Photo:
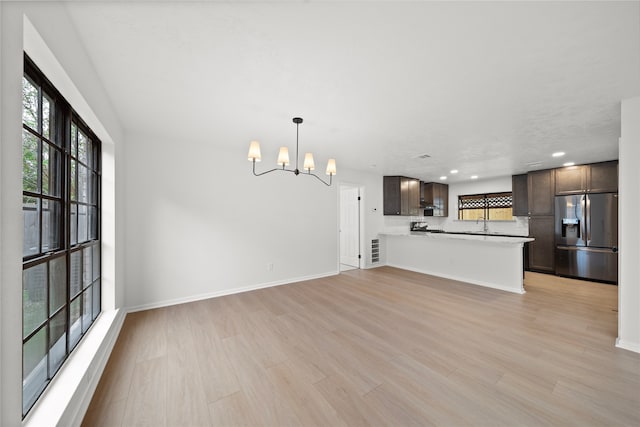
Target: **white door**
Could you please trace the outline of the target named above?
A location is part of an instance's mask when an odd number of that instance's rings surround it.
[[[360,228],[359,219],[359,188],[350,186],[340,185],[340,263],[344,266],[356,268],[360,268],[359,258],[360,252],[360,239],[359,232]]]

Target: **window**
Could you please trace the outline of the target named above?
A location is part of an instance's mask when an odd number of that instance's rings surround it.
[[[100,200],[100,161],[101,143],[29,58],[25,55],[24,74],[22,82],[23,104],[22,124],[23,168],[23,310],[22,334],[23,340],[23,417],[28,412],[66,359],[101,311]]]
[[[511,220],[513,216],[512,211],[512,192],[503,192],[501,193],[478,194],[472,195],[462,195],[458,196],[458,219],[463,220],[475,220],[479,219],[494,220]]]

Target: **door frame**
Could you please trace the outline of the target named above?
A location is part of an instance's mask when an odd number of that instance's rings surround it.
[[[357,222],[358,222],[358,244],[359,248],[358,269],[365,268],[366,264],[365,259],[366,246],[364,244],[364,213],[363,204],[365,191],[365,187],[361,184],[350,182],[340,182],[338,188],[337,196],[338,200],[338,206],[337,215],[338,219],[337,238],[338,236],[337,243],[338,248],[337,267],[339,273],[341,270],[341,252],[342,252],[340,235],[342,206],[341,201],[342,188],[345,187],[351,189],[358,189],[359,198]]]

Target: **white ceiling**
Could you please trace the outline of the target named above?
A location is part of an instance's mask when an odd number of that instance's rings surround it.
[[[558,166],[567,161],[583,163],[617,158],[620,129],[620,100],[640,95],[640,2],[495,2],[335,2],[313,1],[273,2],[145,2],[134,3],[72,2],[66,6],[126,131],[159,134],[169,139],[202,141],[246,155],[250,139],[261,140],[264,162],[275,162],[279,145],[295,146],[294,115],[305,118],[300,128],[301,151],[313,150],[318,165],[335,156],[339,167],[411,176],[430,181],[449,174],[449,182],[468,180],[470,175],[486,178]],[[554,150],[568,153],[561,159],[551,159]],[[453,167],[461,172],[454,177],[448,173]],[[429,159],[415,158],[428,153]]]

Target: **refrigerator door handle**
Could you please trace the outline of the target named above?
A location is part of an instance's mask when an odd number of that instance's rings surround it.
[[[590,245],[591,241],[591,206],[589,194],[585,196],[585,201],[586,209],[584,213],[586,221],[586,239],[587,245]]]
[[[571,251],[580,251],[600,253],[617,253],[618,251],[616,247],[612,248],[595,248],[585,247],[567,246],[559,245],[558,244],[557,249]]]
[[[582,195],[580,202],[581,206],[580,231],[582,235],[582,239],[587,245],[589,240],[586,221],[587,213],[586,209],[587,207],[586,199],[587,195]]]

